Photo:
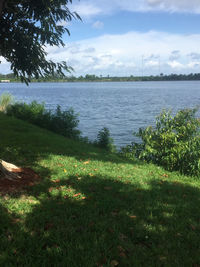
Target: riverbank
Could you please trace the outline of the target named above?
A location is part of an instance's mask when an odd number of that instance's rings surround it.
[[[134,75],[126,76],[108,76],[110,75],[104,76],[100,75],[100,76],[95,75],[87,74],[84,76],[76,76],[70,75],[72,76],[56,77],[41,77],[38,79],[31,79],[31,82],[131,82],[152,81],[199,81],[200,79],[200,73],[180,74],[174,74],[164,75],[162,72],[160,75],[142,76],[132,76]],[[13,82],[21,82],[21,78],[16,78],[13,73],[5,75],[1,74],[0,75],[0,81]]]
[[[76,142],[19,120],[0,114],[1,129],[0,134],[1,145],[0,150],[0,157],[19,166],[32,168],[40,177],[40,181],[35,185],[9,195],[1,195],[0,200],[0,245],[1,249],[0,262],[2,266],[12,265],[29,266],[45,266],[49,265],[76,266],[193,266],[199,265],[199,247],[200,181],[196,178],[186,177],[176,173],[170,173],[157,166],[140,162],[128,161],[115,155],[85,144]]]

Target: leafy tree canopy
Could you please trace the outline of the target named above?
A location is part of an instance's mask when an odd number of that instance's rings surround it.
[[[0,56],[3,56],[7,61],[11,63],[11,68],[16,77],[20,77],[22,81],[29,82],[32,77],[36,78],[51,75],[55,75],[64,76],[64,71],[69,71],[72,69],[67,66],[66,62],[55,63],[55,62],[46,59],[47,54],[45,50],[45,46],[64,46],[62,39],[63,34],[66,32],[70,34],[69,29],[62,25],[62,21],[70,21],[73,19],[80,19],[79,15],[75,12],[70,11],[68,7],[72,2],[72,0],[0,0]]]

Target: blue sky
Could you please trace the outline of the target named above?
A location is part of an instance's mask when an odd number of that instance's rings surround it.
[[[78,12],[82,18],[83,22],[77,21],[73,21],[67,25],[71,33],[70,37],[64,35],[64,41],[67,45],[63,48],[51,47],[47,47],[48,57],[56,61],[65,60],[75,69],[74,75],[78,76],[87,74],[124,76],[125,75],[156,75],[162,73],[166,74],[175,73],[183,73],[200,72],[200,0],[92,0],[74,0],[72,5],[69,5],[69,8]],[[3,60],[0,66],[0,72],[5,73],[9,72],[9,64]]]

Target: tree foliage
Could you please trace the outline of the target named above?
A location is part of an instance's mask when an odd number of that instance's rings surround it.
[[[72,0],[0,0],[0,56],[3,56],[7,61],[11,63],[11,69],[16,77],[20,77],[22,81],[29,82],[30,78],[34,78],[57,75],[58,76],[64,76],[64,71],[69,71],[72,69],[67,66],[66,62],[62,62],[56,63],[46,58],[47,53],[44,49],[48,46],[64,46],[62,39],[63,34],[66,33],[70,34],[69,30],[61,22],[66,21],[70,22],[73,19],[80,19],[79,15],[75,12],[72,12],[68,7],[72,2]]]

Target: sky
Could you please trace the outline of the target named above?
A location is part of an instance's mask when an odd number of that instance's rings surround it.
[[[82,22],[78,20],[69,23],[61,22],[64,26],[66,24],[72,35],[62,36],[66,47],[46,47],[48,54],[48,58],[57,61],[65,61],[75,69],[73,75],[78,76],[87,74],[118,76],[124,76],[135,75],[133,76],[168,74],[174,73],[179,74],[200,73],[200,0],[93,0],[73,0],[73,3],[68,5],[70,9],[77,12],[82,17]],[[10,73],[9,65],[4,59],[1,59],[0,69],[0,73]]]

